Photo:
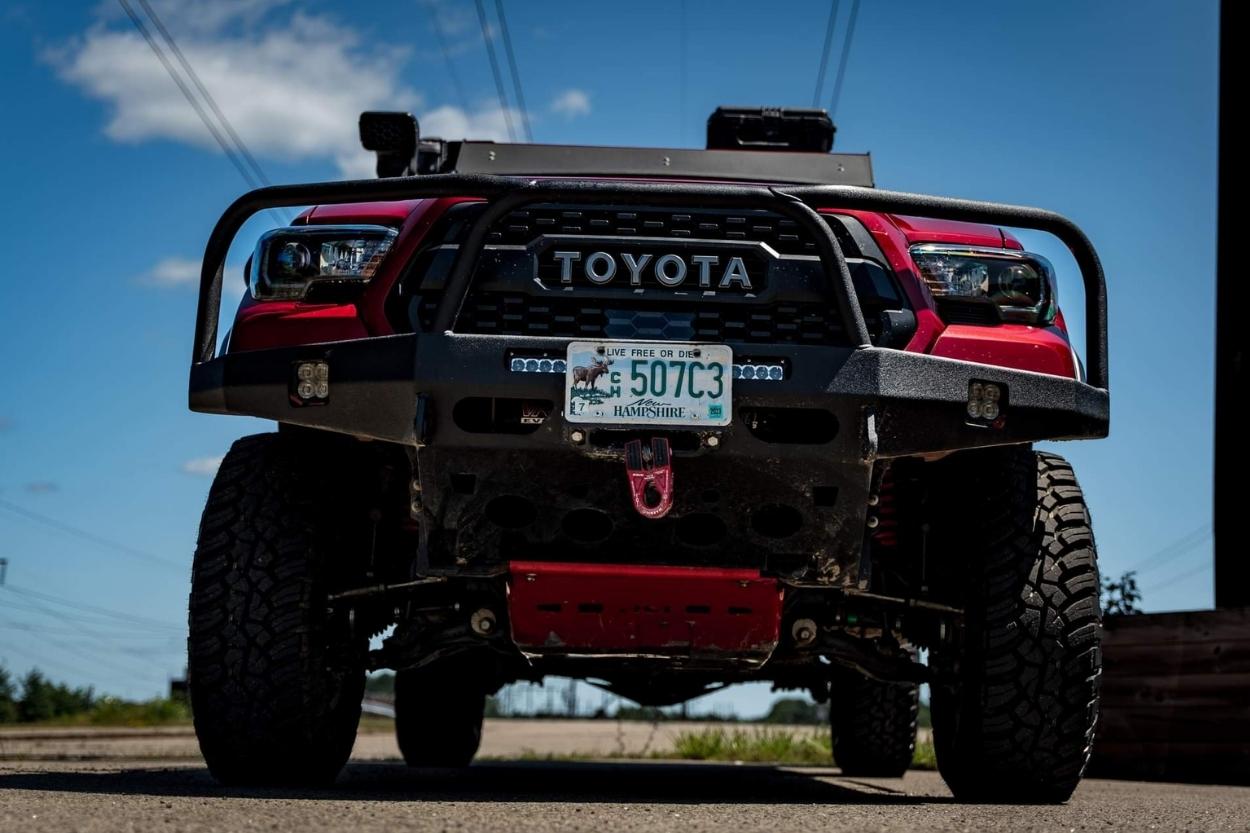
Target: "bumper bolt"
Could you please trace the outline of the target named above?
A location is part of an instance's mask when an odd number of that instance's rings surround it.
[[[569,433],[569,437],[570,441],[576,444],[581,444],[585,441],[586,437],[584,432],[580,430],[575,430]]]
[[[793,623],[791,632],[796,645],[803,646],[809,645],[815,640],[817,633],[817,626],[814,620],[807,618],[797,620]]]
[[[470,622],[471,630],[480,636],[491,636],[495,631],[497,623],[495,615],[490,609],[483,608],[476,611],[471,615]]]
[[[706,437],[705,442],[708,448],[714,449],[719,447],[720,443],[720,437],[713,435]]]

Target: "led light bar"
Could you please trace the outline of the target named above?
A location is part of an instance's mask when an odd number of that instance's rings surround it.
[[[514,356],[509,361],[510,372],[531,373],[564,374],[568,366],[564,359]],[[783,381],[785,376],[784,366],[779,364],[734,363],[732,373],[733,379],[738,380],[771,381]]]
[[[541,358],[533,357],[528,358],[522,357],[513,357],[510,361],[509,369],[513,372],[565,374],[567,365],[564,359]]]
[[[784,366],[777,364],[766,364],[748,363],[740,364],[734,363],[733,368],[733,379],[738,380],[771,381],[782,381],[785,376]]]

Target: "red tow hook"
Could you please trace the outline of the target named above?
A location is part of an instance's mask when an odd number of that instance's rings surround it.
[[[644,449],[641,440],[631,440],[625,444],[625,461],[633,505],[638,513],[647,519],[660,519],[669,513],[673,503],[673,478],[669,442],[664,438],[653,438],[649,448]]]

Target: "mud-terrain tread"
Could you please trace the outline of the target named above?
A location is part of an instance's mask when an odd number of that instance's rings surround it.
[[[844,775],[856,777],[902,777],[913,761],[918,715],[918,686],[913,683],[882,682],[849,670],[836,673],[831,690],[830,712],[834,761]]]
[[[359,648],[340,641],[337,650],[329,649],[324,601],[328,551],[333,546],[332,507],[327,505],[326,460],[289,437],[267,433],[238,439],[225,457],[214,480],[203,515],[194,562],[189,615],[189,688],[196,732],[210,773],[226,784],[312,784],[332,782],[350,754],[359,720],[365,675]]]
[[[967,620],[964,649],[958,659],[958,686],[934,685],[933,704],[936,752],[940,772],[957,799],[983,801],[1064,802],[1071,796],[1087,766],[1096,725],[1101,664],[1101,617],[1096,554],[1088,510],[1071,466],[1062,457],[1022,447],[973,454],[951,461],[959,472],[943,484],[946,521],[935,519],[935,553],[957,570],[961,561],[967,571],[964,598]]]
[[[481,743],[486,694],[470,675],[460,674],[454,663],[437,663],[429,668],[397,671],[395,682],[395,725],[397,741],[405,761],[409,766],[458,768],[469,766]]]

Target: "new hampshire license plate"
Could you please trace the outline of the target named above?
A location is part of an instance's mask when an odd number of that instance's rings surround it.
[[[725,345],[664,342],[583,342],[572,342],[568,347],[565,384],[567,421],[575,423],[701,427],[725,426],[731,422],[732,349]]]

